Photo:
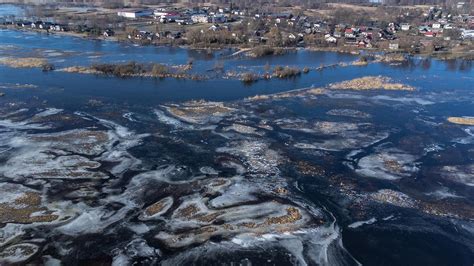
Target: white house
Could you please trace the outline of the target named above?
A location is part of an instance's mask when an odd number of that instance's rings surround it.
[[[191,16],[191,21],[192,19],[193,23],[208,23],[209,19],[209,17],[207,15],[203,14],[196,14]]]
[[[210,18],[212,23],[226,23],[227,21],[227,17],[223,14],[218,14],[214,15]]]
[[[331,43],[336,43],[337,41],[337,39],[333,36],[329,34],[326,34],[324,37],[326,42]]]
[[[402,31],[409,31],[411,28],[410,24],[406,23],[404,23],[400,25]]]
[[[118,12],[117,11],[117,15],[123,17],[133,19],[154,15],[152,10],[123,10]]]
[[[474,30],[469,30],[463,29],[461,33],[461,36],[463,39],[474,38]]]
[[[399,48],[399,44],[397,43],[389,43],[389,49],[392,50],[398,50]]]

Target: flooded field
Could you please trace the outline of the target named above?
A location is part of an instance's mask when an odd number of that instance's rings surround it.
[[[124,79],[113,77],[55,71],[46,72],[34,67],[16,67],[8,63],[0,66],[0,116],[0,264],[27,263],[99,264],[228,265],[349,265],[366,264],[471,265],[474,260],[474,127],[470,122],[474,114],[473,72],[469,62],[445,62],[416,58],[403,65],[380,63],[315,70],[295,79],[260,81],[249,86],[238,80],[221,77],[213,65],[222,61],[224,72],[246,69],[264,70],[266,64],[316,68],[320,66],[357,60],[355,56],[302,50],[281,56],[260,58],[230,57],[232,50],[206,52],[166,47],[135,47],[131,45],[6,30],[0,30],[0,58],[45,58],[57,68],[103,62],[134,61],[181,65],[193,60],[193,72],[210,76],[202,81],[132,77]]]

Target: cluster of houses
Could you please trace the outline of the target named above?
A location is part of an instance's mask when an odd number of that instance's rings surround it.
[[[331,25],[324,21],[311,19],[305,16],[295,16],[290,13],[259,13],[250,15],[247,11],[242,11],[230,8],[221,8],[212,10],[200,8],[180,10],[174,9],[139,10],[134,9],[118,12],[118,15],[127,18],[148,18],[156,20],[162,23],[175,22],[183,25],[199,23],[211,23],[210,30],[216,30],[229,29],[226,23],[244,18],[264,21],[267,25],[279,27],[287,34],[286,38],[298,43],[302,43],[306,35],[314,34],[319,35],[329,44],[336,44],[341,42],[345,45],[367,48],[373,47],[375,41],[384,40],[389,41],[389,49],[398,49],[397,38],[397,32],[403,32],[414,35],[420,35],[428,38],[437,37],[443,37],[443,31],[456,28],[459,23],[454,23],[461,20],[467,25],[467,30],[460,29],[462,38],[473,38],[474,32],[469,28],[474,28],[474,17],[453,17],[448,13],[439,8],[433,7],[424,14],[425,22],[420,25],[412,25],[408,23],[390,23],[387,27],[381,28],[374,24],[357,26],[341,24]],[[169,38],[180,38],[183,32],[167,32],[154,34],[147,32],[139,32],[134,35],[129,35],[130,39],[151,39],[164,37]],[[247,39],[252,43],[262,43],[266,42],[265,32],[257,32]]]
[[[154,33],[146,31],[138,31],[128,34],[127,38],[131,40],[146,40],[151,41],[162,38],[173,39],[178,39],[182,37],[183,32],[179,31],[166,31]]]
[[[309,35],[314,36],[319,40],[325,42],[329,45],[337,45],[356,46],[362,48],[371,48],[379,41],[389,41],[388,49],[399,49],[397,40],[401,35],[423,36],[427,39],[439,37],[449,40],[449,36],[442,34],[448,30],[456,29],[460,31],[460,37],[465,39],[474,38],[474,16],[464,15],[454,16],[440,8],[433,7],[423,14],[422,23],[390,23],[385,27],[376,22],[356,26],[340,23],[335,25],[323,20],[300,15],[294,15],[290,12],[276,13],[251,13],[247,10],[243,11],[235,8],[229,8],[201,8],[179,9],[175,8],[141,9],[127,9],[117,12],[118,16],[129,19],[143,19],[148,22],[173,23],[184,25],[200,23],[209,23],[209,30],[216,31],[224,30],[232,32],[232,36],[242,40],[247,40],[251,43],[265,43],[268,39],[267,34],[270,28],[279,28],[284,38],[295,44],[300,44],[304,45],[305,37]],[[22,21],[17,23],[18,27],[26,27],[51,31],[65,31],[72,30],[78,32],[94,32],[109,37],[115,34],[112,29],[101,29],[85,26],[75,26],[71,29],[67,26],[54,23],[39,21],[32,22]],[[146,31],[137,30],[127,35],[130,40],[148,40],[152,41],[159,38],[176,39],[183,37],[185,33],[184,30],[178,31],[166,31],[154,33]],[[260,21],[264,27],[252,32],[246,33],[242,36],[236,36],[240,34],[231,31],[234,24],[229,22],[244,22],[248,23],[252,21]]]
[[[130,19],[148,18],[152,18],[162,23],[175,22],[184,25],[198,23],[227,23],[231,14],[242,14],[238,10],[231,13],[230,9],[226,8],[221,8],[215,11],[206,8],[200,9],[191,9],[181,10],[160,8],[155,10],[145,9],[132,9],[122,10],[116,13],[118,16]]]
[[[36,21],[32,22],[26,21],[15,21],[17,22],[3,23],[6,24],[10,24],[20,28],[29,28],[37,30],[51,31],[60,32],[65,32],[72,31],[80,33],[86,33],[94,31],[99,31],[95,32],[102,35],[105,37],[109,37],[114,36],[115,32],[111,29],[107,29],[103,30],[95,27],[91,27],[86,25],[78,25],[72,26],[49,22],[43,21]]]
[[[25,21],[20,21],[15,23],[18,27],[25,28],[40,29],[50,31],[68,31],[69,29],[67,26],[59,24],[49,22],[37,21],[33,22]]]

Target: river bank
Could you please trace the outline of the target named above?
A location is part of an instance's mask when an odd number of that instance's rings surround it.
[[[234,49],[237,51],[231,56],[249,56],[254,57],[277,56],[292,50],[305,49],[310,51],[331,52],[356,55],[366,54],[379,56],[388,55],[387,58],[394,54],[405,56],[417,56],[427,58],[432,58],[442,60],[466,60],[470,61],[474,60],[474,52],[471,50],[464,51],[457,46],[456,49],[439,51],[415,53],[411,51],[401,49],[391,50],[376,47],[366,48],[355,46],[317,46],[313,45],[297,46],[272,47],[264,44],[251,45],[233,44],[215,44],[211,46],[206,46],[190,44],[186,44],[186,38],[182,39],[184,42],[162,41],[158,42],[152,42],[118,37],[114,36],[92,35],[85,33],[81,33],[69,31],[47,31],[39,29],[35,29],[13,26],[15,25],[0,25],[0,29],[5,29],[22,31],[27,32],[34,32],[44,34],[50,34],[80,38],[91,40],[120,42],[143,46],[162,46],[177,47],[196,50],[212,51],[226,49]],[[266,52],[266,50],[271,50],[274,52]],[[386,62],[394,60],[381,60]]]

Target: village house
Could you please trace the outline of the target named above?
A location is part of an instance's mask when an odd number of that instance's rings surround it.
[[[103,36],[106,37],[111,37],[115,35],[113,34],[115,34],[113,30],[109,29],[107,29],[103,32]]]
[[[42,23],[37,27],[40,29],[49,30],[52,24],[53,23],[48,22],[44,22]]]
[[[331,43],[335,43],[333,44],[337,43],[337,38],[336,38],[333,36],[329,34],[326,34],[324,37],[326,42]]]
[[[349,38],[355,38],[357,34],[354,28],[349,28],[345,29],[344,33],[344,37]]]
[[[32,22],[30,26],[32,27],[30,28],[38,28],[44,23],[41,21],[35,21],[37,22]]]
[[[411,29],[411,25],[407,23],[402,23],[400,26],[401,30],[404,31],[409,31]]]
[[[169,22],[173,22],[183,17],[182,16],[180,13],[176,12],[171,12],[165,11],[155,10],[153,16],[154,14],[155,19],[159,19],[161,23]]]
[[[459,2],[456,4],[456,8],[459,9],[463,9],[465,7],[466,3],[464,2]]]
[[[454,28],[451,24],[447,23],[449,24],[445,24],[443,27],[443,29],[453,29]]]
[[[52,24],[51,26],[50,24],[49,30],[54,31],[65,31],[67,30],[65,26],[58,24]]]
[[[208,15],[204,14],[196,14],[191,16],[191,19],[193,23],[207,23],[209,22],[209,18]]]
[[[474,30],[463,29],[462,31],[461,29],[461,37],[464,39],[469,39],[474,38]]]
[[[210,17],[210,22],[213,23],[226,23],[227,21],[227,16],[226,16],[223,14],[216,14]]]
[[[20,24],[19,22],[19,27],[25,28],[26,27],[31,26],[31,22],[21,22]]]
[[[395,42],[391,43],[389,43],[389,49],[392,50],[398,50],[399,48],[399,43]]]

